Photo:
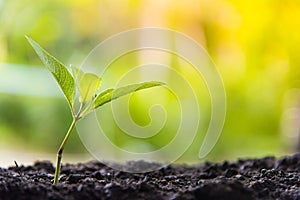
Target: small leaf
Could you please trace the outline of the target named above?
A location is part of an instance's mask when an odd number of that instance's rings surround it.
[[[85,74],[81,74],[78,76],[79,82],[79,91],[80,95],[79,100],[81,103],[85,103],[91,100],[95,94],[95,93],[99,88],[101,84],[101,81],[102,79],[96,75],[92,73],[83,73]]]
[[[52,74],[56,80],[67,100],[71,109],[73,108],[74,99],[75,95],[75,85],[74,80],[72,76],[64,65],[54,57],[51,55],[38,44],[30,38],[26,36],[25,36],[34,49],[37,54],[44,64]]]
[[[108,89],[101,93],[97,95],[95,100],[93,109],[95,109],[111,101],[112,94],[114,90],[115,89],[109,88],[111,89]]]
[[[165,84],[161,82],[151,81],[152,82],[147,82],[135,84],[133,84],[118,88],[114,90],[115,89],[108,89],[98,95],[97,96],[95,100],[93,108],[95,109],[113,100],[125,95],[135,92],[139,90],[150,88],[152,87],[164,85]]]
[[[71,73],[74,78],[75,81],[75,83],[78,78],[77,77],[81,75],[82,73],[83,75],[83,71],[78,68],[71,65],[70,64],[71,72]]]

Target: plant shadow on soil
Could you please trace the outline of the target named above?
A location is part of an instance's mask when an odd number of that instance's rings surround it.
[[[152,172],[136,174],[117,171],[104,165],[99,162],[91,162],[73,165],[69,164],[63,165],[61,171],[60,183],[56,185],[52,185],[54,169],[52,163],[45,161],[41,162],[37,162],[32,166],[21,166],[9,167],[8,169],[0,168],[0,200],[13,199],[75,199],[113,199],[169,199],[180,200],[203,199],[236,199],[240,200],[247,199],[300,199],[300,153],[295,154],[278,159],[274,157],[267,157],[259,159],[251,159],[239,160],[235,162],[211,163],[207,163],[197,166],[187,166],[171,165]],[[134,162],[134,166],[145,165],[144,161]]]

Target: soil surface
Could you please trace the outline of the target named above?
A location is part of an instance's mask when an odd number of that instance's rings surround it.
[[[78,199],[82,200],[95,199],[153,199],[157,200],[164,199],[184,200],[197,199],[228,199],[232,200],[236,199],[240,200],[247,199],[300,199],[300,153],[278,159],[271,157],[259,159],[239,160],[235,162],[212,163],[208,163],[198,166],[172,166],[164,167],[157,171],[141,174],[134,174],[116,171],[98,162],[92,162],[74,165],[67,164],[62,166],[60,183],[56,185],[52,185],[54,169],[53,165],[49,162],[37,162],[32,166],[17,166],[6,169],[0,167],[0,200],[15,199],[21,200],[26,199]],[[136,162],[135,165],[144,164],[146,162]]]

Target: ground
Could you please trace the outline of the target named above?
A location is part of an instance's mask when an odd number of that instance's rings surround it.
[[[133,174],[114,170],[98,162],[90,162],[82,164],[73,165],[67,164],[62,166],[60,182],[58,185],[52,185],[54,168],[51,162],[37,162],[32,166],[17,166],[7,168],[9,169],[0,168],[0,200],[12,199],[16,199],[20,200],[25,199],[82,199],[86,200],[91,199],[153,199],[157,200],[162,199],[184,200],[197,199],[228,199],[232,200],[236,199],[240,200],[247,199],[287,199],[300,200],[300,153],[292,155],[277,159],[273,157],[267,157],[259,159],[239,160],[235,162],[211,163],[206,163],[199,166],[175,166],[175,165],[164,167],[159,170],[142,174]],[[130,163],[136,166],[146,163],[142,162]]]

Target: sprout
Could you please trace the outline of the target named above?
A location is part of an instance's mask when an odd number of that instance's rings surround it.
[[[27,39],[32,46],[39,57],[44,64],[52,74],[57,82],[67,101],[69,105],[70,109],[72,113],[73,120],[58,150],[57,154],[56,167],[53,184],[57,184],[59,181],[60,172],[62,156],[66,143],[75,127],[77,122],[91,112],[107,103],[120,97],[140,90],[163,85],[164,83],[155,81],[133,84],[122,87],[115,89],[108,89],[102,92],[97,93],[101,85],[102,79],[95,74],[91,73],[85,73],[79,69],[73,68],[72,70],[72,74],[68,71],[67,67],[51,55],[38,44],[30,38],[26,36]],[[76,98],[76,86],[79,93],[79,101],[80,105],[78,110],[76,111],[74,107],[74,103]]]

